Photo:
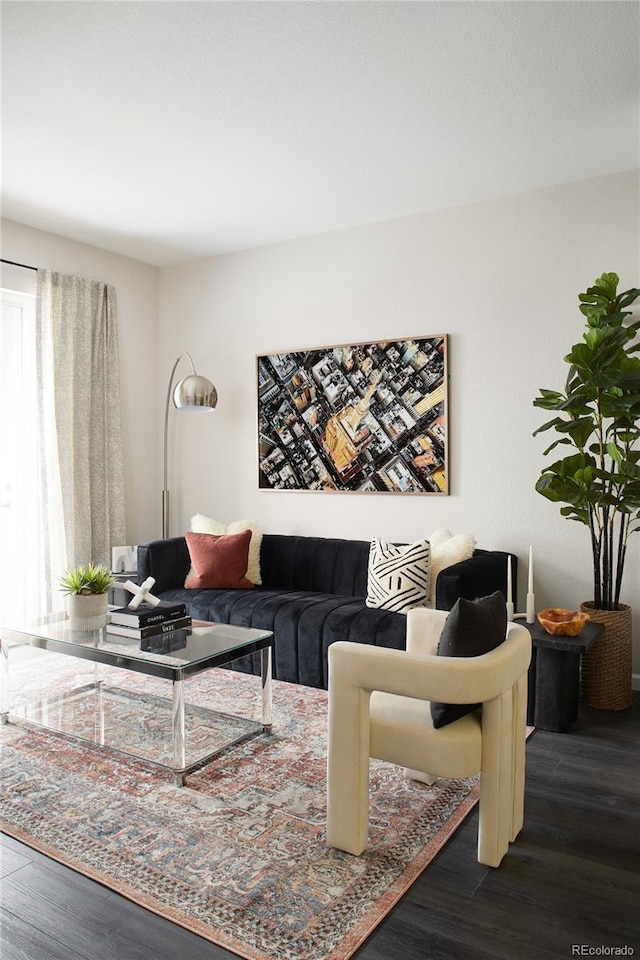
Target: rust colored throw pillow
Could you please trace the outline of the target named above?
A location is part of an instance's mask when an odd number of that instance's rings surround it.
[[[249,548],[252,535],[250,529],[238,534],[216,535],[187,532],[185,536],[190,555],[192,572],[185,581],[185,589],[203,589],[207,588],[228,589],[252,589],[254,585],[245,576],[247,569]]]

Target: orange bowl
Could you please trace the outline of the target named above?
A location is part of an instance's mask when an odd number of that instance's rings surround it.
[[[590,618],[589,614],[561,608],[548,608],[538,613],[538,619],[548,634],[560,636],[577,636],[581,631]]]

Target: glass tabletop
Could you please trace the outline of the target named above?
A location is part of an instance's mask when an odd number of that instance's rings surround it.
[[[26,645],[156,676],[174,679],[184,677],[208,668],[225,664],[273,645],[273,635],[271,631],[194,620],[190,627],[140,640],[108,633],[105,629],[86,631],[71,630],[65,614],[61,613],[23,624],[13,624],[0,628],[0,636],[3,646]]]

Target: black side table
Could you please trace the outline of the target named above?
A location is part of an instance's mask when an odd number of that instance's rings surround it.
[[[578,714],[580,678],[580,657],[604,634],[604,624],[588,621],[577,637],[554,636],[547,633],[539,622],[529,624],[522,620],[516,621],[529,630],[533,641],[532,659],[528,675],[528,700],[527,723],[543,730],[564,733],[568,733]]]

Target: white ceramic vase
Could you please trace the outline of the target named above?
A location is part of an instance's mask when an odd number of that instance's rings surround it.
[[[87,631],[100,629],[106,625],[108,605],[108,595],[104,594],[72,595],[67,596],[67,612],[71,630],[78,631]]]

